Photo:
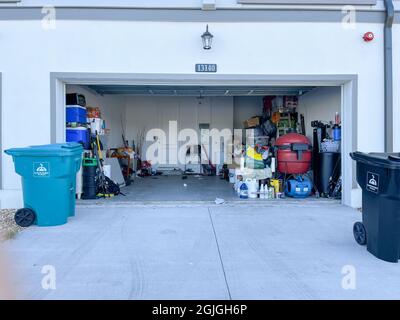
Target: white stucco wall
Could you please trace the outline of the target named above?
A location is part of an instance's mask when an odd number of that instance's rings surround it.
[[[218,74],[263,74],[272,75],[305,74],[358,74],[358,149],[362,151],[382,151],[384,138],[383,129],[383,29],[381,24],[357,24],[355,30],[344,30],[340,24],[330,23],[211,23],[210,29],[214,35],[214,45],[211,51],[202,50],[200,36],[205,27],[205,23],[173,22],[85,21],[57,21],[56,30],[43,31],[40,21],[0,21],[0,68],[3,78],[2,113],[2,149],[50,142],[50,72],[137,73],[174,73],[181,74],[194,73],[194,63],[218,63]],[[1,200],[8,199],[8,205],[20,205],[20,187],[19,178],[15,175],[11,157],[2,156],[3,190],[16,190],[14,198],[2,191]],[[363,42],[362,35],[367,31],[375,32],[376,39],[370,43]],[[376,129],[371,134],[371,120]],[[399,147],[399,135],[395,140]]]
[[[394,85],[393,89],[394,97],[394,112],[393,116],[394,124],[394,152],[400,152],[400,89],[399,91],[400,85],[400,25],[397,24],[393,26],[393,54],[394,60],[393,58],[394,79]]]

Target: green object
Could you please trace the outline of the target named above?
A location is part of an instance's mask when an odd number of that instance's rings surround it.
[[[249,145],[246,147],[245,162],[245,167],[251,169],[264,169],[265,167],[264,161],[262,159],[262,155],[256,150],[254,146]]]
[[[83,166],[96,166],[97,168],[98,164],[97,159],[95,158],[84,158],[83,161]]]
[[[264,169],[265,167],[265,165],[263,161],[255,160],[251,158],[246,156],[245,159],[245,167],[251,169]]]
[[[70,216],[75,216],[75,202],[76,174],[79,170],[81,165],[83,149],[81,145],[77,143],[66,143],[62,144],[55,144],[5,150],[5,153],[12,156],[15,166],[16,173],[20,175],[22,179],[22,183],[24,203],[25,208],[31,209],[35,212],[36,216],[35,224],[39,226],[53,226],[65,224]]]

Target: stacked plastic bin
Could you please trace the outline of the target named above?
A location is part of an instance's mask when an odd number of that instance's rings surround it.
[[[73,142],[80,143],[85,151],[86,150],[90,149],[90,131],[87,116],[86,100],[84,95],[76,93],[66,94],[66,142]],[[76,176],[76,181],[75,185],[77,198],[80,199],[83,191],[82,170],[82,166]]]
[[[66,142],[74,142],[81,143],[84,149],[89,149],[90,145],[90,135],[88,130],[87,117],[86,103],[85,99],[83,95],[75,94],[67,94],[66,119]]]

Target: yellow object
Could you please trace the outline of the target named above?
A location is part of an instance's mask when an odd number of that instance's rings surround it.
[[[114,194],[110,193],[106,194],[100,193],[96,195],[99,197],[110,198],[115,196]]]
[[[281,192],[280,189],[280,187],[281,183],[279,179],[271,179],[271,183],[270,181],[271,186],[275,189],[275,194]]]
[[[247,157],[254,160],[259,161],[263,161],[262,155],[260,153],[256,152],[254,148],[252,147],[248,147],[246,153]]]
[[[100,146],[99,136],[96,132],[97,145],[99,158],[101,160],[103,159],[102,152]]]

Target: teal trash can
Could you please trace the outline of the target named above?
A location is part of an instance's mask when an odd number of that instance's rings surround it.
[[[80,161],[79,162],[77,169],[73,166],[71,166],[71,171],[72,169],[71,175],[73,190],[76,190],[76,173],[80,170],[80,166],[82,165],[83,158],[82,160],[82,149],[79,154],[76,155],[76,161]],[[80,148],[78,147],[82,145],[79,143],[61,143],[57,144],[53,144],[37,146],[31,146],[31,148],[46,148],[54,150],[54,148],[62,148],[67,145],[71,148]],[[73,196],[74,197],[70,197],[70,206],[68,211],[69,213],[70,218],[71,217],[75,216],[75,203],[76,205],[75,196],[75,192]]]
[[[27,227],[34,223],[40,226],[55,226],[65,224],[70,216],[75,215],[75,200],[76,174],[80,168],[83,150],[82,146],[77,143],[66,143],[64,144],[58,144],[9,149],[4,152],[12,156],[15,166],[16,173],[20,175],[22,179],[22,183],[24,204],[24,208],[17,211],[15,217],[17,224],[23,227]]]

